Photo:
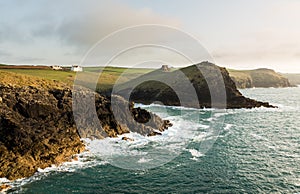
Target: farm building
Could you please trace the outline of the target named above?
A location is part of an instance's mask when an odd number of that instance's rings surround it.
[[[58,65],[54,65],[49,67],[52,69],[55,70],[62,70],[62,67]]]
[[[71,71],[78,72],[84,71],[83,70],[83,68],[82,67],[77,65],[73,65],[71,69]]]

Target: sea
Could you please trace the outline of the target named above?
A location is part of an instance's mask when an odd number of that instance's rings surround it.
[[[256,88],[240,90],[245,96],[262,101],[267,101],[279,108],[263,108],[224,110],[212,109],[204,109],[200,110],[181,107],[168,107],[154,104],[145,106],[141,104],[137,105],[155,113],[165,119],[169,119],[174,126],[163,132],[162,136],[145,137],[132,133],[115,138],[100,140],[93,140],[85,139],[88,151],[79,155],[77,160],[40,170],[33,176],[26,179],[21,179],[14,182],[9,182],[5,179],[0,179],[13,187],[7,193],[156,193],[300,193],[300,86],[291,88]],[[134,141],[125,141],[120,139],[125,136],[134,139]]]

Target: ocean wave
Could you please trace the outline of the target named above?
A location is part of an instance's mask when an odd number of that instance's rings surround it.
[[[18,191],[23,190],[20,188],[26,184],[41,180],[49,175],[54,172],[74,172],[79,169],[89,168],[94,166],[101,165],[105,165],[109,163],[106,161],[100,160],[99,158],[95,158],[94,155],[87,151],[82,153],[75,156],[73,160],[65,162],[59,165],[53,165],[44,169],[38,169],[38,171],[32,176],[27,178],[23,178],[12,181],[9,180],[5,178],[0,178],[0,185],[2,184],[6,184],[10,186],[11,188],[10,190],[18,192]]]
[[[230,124],[226,123],[224,129],[226,131],[230,130],[231,127],[232,129],[233,124]]]
[[[201,112],[208,111],[218,110],[219,109],[211,108],[203,108],[201,109],[188,107],[178,106],[170,106],[158,104],[153,103],[149,105],[145,105],[140,103],[137,103],[136,102],[135,107],[146,108],[157,107],[162,108],[166,108],[176,110],[184,110],[197,111]]]
[[[177,156],[182,152],[182,149],[186,147],[190,141],[191,138],[196,130],[195,130],[192,122],[183,121],[177,118],[173,117],[173,121],[174,125],[160,135],[149,137],[143,136],[139,134],[135,133],[129,133],[121,135],[116,138],[106,138],[102,140],[95,140],[85,139],[84,141],[86,142],[87,148],[90,152],[110,162],[110,164],[118,167],[127,169],[130,168],[137,168],[141,169],[150,167],[152,168],[161,165],[168,162]],[[132,141],[126,141],[122,140],[123,137],[127,137],[134,140]],[[128,163],[120,163],[124,160],[128,161]],[[147,163],[144,167],[140,165]]]
[[[180,107],[171,107],[172,109],[185,110],[182,114],[174,115],[170,115],[165,112],[165,108],[171,108],[165,106],[152,104],[145,106],[139,105],[147,108],[152,107],[158,108],[153,112],[165,119],[170,120],[174,125],[160,135],[148,137],[133,132],[121,135],[116,138],[106,138],[101,140],[81,139],[85,142],[87,151],[81,154],[77,155],[76,160],[69,161],[57,166],[56,165],[43,169],[39,169],[32,177],[21,179],[14,181],[10,181],[6,179],[0,179],[0,183],[4,183],[10,185],[16,190],[26,184],[43,179],[54,172],[74,172],[79,169],[87,168],[99,165],[111,164],[123,168],[127,168],[119,164],[125,164],[123,160],[132,162],[130,168],[134,168],[135,165],[139,167],[145,166],[154,167],[161,165],[170,161],[176,157],[185,150],[189,143],[195,140],[199,142],[208,137],[209,133],[206,131],[210,129],[210,124],[199,121],[199,113],[203,114],[213,110],[214,109],[196,109]],[[190,150],[193,157],[196,158],[202,156],[201,152],[195,150]],[[228,113],[219,112],[213,116],[213,120],[214,120]],[[135,140],[133,141],[127,141],[121,140],[124,136]]]
[[[196,161],[198,161],[199,158],[204,156],[204,154],[199,151],[195,149],[189,149],[187,150],[191,155],[192,157],[189,159]]]
[[[131,132],[126,134],[121,135],[115,138],[108,138],[101,140],[95,140],[85,139],[88,150],[92,153],[110,162],[110,164],[118,167],[127,169],[136,168],[138,169],[151,168],[159,166],[170,161],[176,157],[192,142],[196,139],[200,142],[202,138],[208,137],[206,136],[211,133],[213,134],[210,122],[205,121],[199,117],[199,110],[193,110],[185,111],[181,114],[169,114],[165,110],[170,107],[159,105],[143,105],[137,104],[135,105],[150,110],[164,119],[170,120],[173,126],[162,132],[162,135],[148,137],[140,135],[141,134]],[[214,115],[213,119],[215,120],[227,113],[225,113],[218,111],[218,114]],[[132,141],[126,141],[122,140],[123,136],[134,140]],[[176,107],[176,109],[180,109],[183,107]],[[208,113],[206,117],[211,116]],[[155,111],[151,110],[155,107]]]

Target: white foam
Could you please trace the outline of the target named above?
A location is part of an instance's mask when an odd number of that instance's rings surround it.
[[[122,168],[134,168],[134,163],[136,163],[138,168],[144,163],[150,166],[154,163],[160,165],[174,158],[180,154],[192,140],[196,136],[198,141],[206,137],[207,133],[202,131],[209,129],[210,126],[199,122],[199,110],[194,110],[184,111],[176,115],[169,115],[167,108],[171,108],[160,105],[136,105],[137,106],[142,107],[147,109],[153,107],[157,107],[156,111],[151,110],[149,111],[153,112],[164,119],[169,120],[174,125],[161,133],[162,135],[148,137],[132,132],[118,136],[117,138],[107,138],[103,140],[94,140],[86,139],[85,141],[90,152],[105,160],[110,162],[111,165],[115,165]],[[135,141],[126,141],[122,140],[122,137],[127,137],[132,139]],[[174,109],[182,109],[182,107],[174,107]],[[128,165],[128,161],[133,164],[129,167]],[[198,134],[201,133],[201,139]]]
[[[203,156],[203,154],[197,150],[195,149],[189,149],[188,151],[190,152],[193,157],[198,158],[202,156]]]
[[[201,132],[200,134],[195,136],[193,139],[194,142],[200,142],[204,140],[207,136],[207,132]]]
[[[65,162],[60,165],[53,165],[44,169],[39,168],[37,172],[32,176],[28,178],[24,178],[18,179],[14,181],[11,181],[5,178],[0,178],[0,184],[3,183],[10,185],[13,188],[19,188],[26,184],[39,180],[43,179],[44,177],[48,176],[49,173],[54,172],[73,172],[77,170],[78,169],[82,169],[98,165],[104,165],[108,163],[107,161],[102,161],[98,159],[95,159],[91,153],[89,152],[84,152],[82,153],[77,155],[77,160],[73,160],[68,162]]]
[[[160,153],[170,154],[170,155],[175,157],[181,153],[185,148],[194,138],[196,141],[200,141],[206,138],[209,133],[202,131],[210,128],[210,125],[205,125],[195,120],[191,120],[191,114],[194,114],[199,118],[198,114],[206,114],[208,110],[201,110],[189,108],[177,107],[170,107],[173,109],[187,110],[181,115],[170,116],[164,108],[166,106],[158,105],[149,105],[143,107],[159,107],[154,113],[160,116],[164,119],[170,120],[174,125],[160,135],[150,137],[146,137],[136,133],[128,133],[115,138],[106,138],[102,140],[97,140],[83,139],[86,145],[87,151],[77,156],[78,160],[74,160],[69,162],[66,162],[58,166],[54,165],[45,169],[39,169],[35,175],[29,178],[21,179],[11,182],[6,179],[0,179],[0,182],[7,183],[14,187],[19,187],[30,182],[42,179],[42,178],[47,176],[49,173],[57,171],[62,172],[73,172],[79,169],[100,165],[104,165],[111,161],[110,158],[128,156],[137,158],[136,162],[139,164],[149,164],[155,160],[148,155],[153,154],[164,155]],[[190,152],[195,159],[203,155],[202,153],[194,149],[189,149]],[[126,141],[122,140],[122,137],[127,137],[135,140],[133,141]],[[144,105],[138,105],[142,107]]]
[[[210,122],[214,120],[214,119],[215,118],[211,117],[206,119],[205,120]]]
[[[146,163],[151,161],[153,159],[146,159],[143,157],[139,159],[138,162],[139,163]]]
[[[10,181],[6,178],[0,178],[0,184],[3,183],[9,183]]]
[[[233,125],[231,124],[225,124],[224,130],[228,131]]]
[[[148,137],[132,132],[118,136],[117,138],[106,138],[102,140],[96,140],[84,139],[87,145],[87,149],[92,153],[97,155],[101,157],[107,157],[115,155],[120,155],[127,156],[125,155],[136,156],[145,155],[148,153],[144,151],[137,151],[137,149],[142,148],[146,148],[151,149],[152,152],[159,151],[159,149],[163,149],[178,150],[182,146],[188,143],[190,138],[192,137],[195,130],[191,122],[181,120],[177,118],[173,117],[173,119],[168,117],[174,125],[160,135]],[[132,139],[135,141],[126,141],[122,140],[122,137],[127,137]]]

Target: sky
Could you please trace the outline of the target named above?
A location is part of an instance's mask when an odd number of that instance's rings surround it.
[[[186,34],[198,41],[216,64],[230,68],[239,69],[272,68],[279,72],[287,72],[291,73],[300,72],[300,1],[294,0],[196,0],[113,0],[108,1],[98,0],[54,0],[50,1],[46,0],[35,1],[31,0],[12,0],[8,1],[0,0],[0,10],[1,14],[0,23],[0,63],[13,64],[77,64],[83,61],[89,51],[101,40],[108,37],[113,33],[118,33],[122,29],[140,25],[158,25],[167,26],[171,29],[175,29],[182,34],[170,32],[168,36],[159,30],[149,33],[136,31],[123,37],[128,40],[137,39],[145,42],[155,39],[156,44],[163,45],[182,46],[184,51],[190,46],[181,35]],[[174,66],[179,66],[184,64],[176,54],[154,48],[132,49],[124,55],[118,57],[113,61],[120,66],[127,65],[133,61],[128,59],[134,56],[137,61],[146,61],[153,57],[157,61],[166,61]],[[116,54],[116,48],[121,48],[122,40],[116,38],[108,44],[104,45],[93,62],[104,61],[105,56]],[[188,52],[199,52],[196,48],[190,47]]]

